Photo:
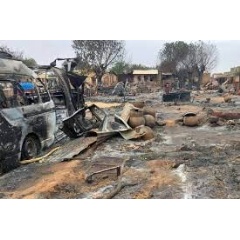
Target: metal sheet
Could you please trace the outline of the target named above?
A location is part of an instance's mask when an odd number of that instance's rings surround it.
[[[85,150],[90,146],[97,142],[97,137],[88,137],[82,138],[82,137],[71,141],[66,144],[61,146],[59,150],[58,150],[49,157],[48,158],[48,162],[54,162],[66,160],[70,160],[74,158],[74,157],[78,155]]]
[[[128,122],[130,115],[130,111],[133,109],[139,109],[133,106],[135,105],[128,103],[126,103],[121,114],[121,118],[126,122]]]
[[[126,140],[137,139],[142,137],[147,133],[144,130],[144,126],[139,126],[141,127],[137,127],[137,128],[122,132],[119,132],[122,137]]]
[[[27,76],[34,78],[38,77],[37,76],[35,73],[24,64],[20,61],[9,59],[0,59],[0,74],[11,74]]]

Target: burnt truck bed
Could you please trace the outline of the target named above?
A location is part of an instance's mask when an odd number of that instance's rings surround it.
[[[174,101],[189,102],[191,99],[191,93],[190,91],[187,91],[183,92],[176,92],[165,94],[163,94],[162,101],[165,102],[176,102]]]

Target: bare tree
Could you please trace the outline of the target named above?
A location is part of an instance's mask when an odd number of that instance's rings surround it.
[[[196,47],[194,43],[190,43],[189,45],[188,43],[187,53],[184,58],[182,58],[178,65],[178,74],[180,71],[180,73],[184,72],[187,77],[188,81],[189,79],[190,86],[188,87],[192,87],[194,79],[195,68],[196,64],[196,56],[197,52],[196,51]]]
[[[0,51],[8,53],[13,56],[14,59],[16,59],[20,60],[26,65],[31,68],[32,67],[36,67],[38,65],[34,58],[28,58],[24,57],[24,55],[23,51],[15,51],[4,45],[3,45],[1,46],[0,47]]]
[[[77,56],[79,62],[77,67],[84,69],[93,70],[100,81],[106,71],[108,67],[113,65],[116,62],[122,59],[124,52],[125,46],[124,41],[112,40],[74,40],[72,46]]]
[[[218,53],[217,49],[215,45],[211,43],[207,43],[202,41],[198,41],[200,42],[195,43],[196,52],[195,57],[195,67],[198,77],[198,86],[196,87],[200,88],[200,84],[202,80],[203,74],[205,71],[209,71],[213,69],[216,65],[218,60]]]
[[[193,84],[194,77],[197,77],[198,81],[197,82],[197,88],[199,89],[202,81],[203,75],[205,71],[210,71],[216,66],[217,62],[218,54],[217,49],[215,45],[210,43],[201,41],[189,43],[187,43],[180,41],[169,43],[165,43],[164,47],[160,50],[159,54],[160,62],[161,60],[160,70],[165,71],[169,71],[176,74],[181,79],[186,76],[189,80],[192,86]]]
[[[10,48],[5,45],[1,45],[3,46],[0,46],[0,51],[8,53],[12,55],[13,57],[13,58],[21,60],[23,59],[23,53],[22,51],[18,52],[20,51],[14,51],[10,49]]]

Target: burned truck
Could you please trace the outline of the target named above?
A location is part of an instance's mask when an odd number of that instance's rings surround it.
[[[103,118],[98,115],[100,111],[95,105],[91,106],[85,106],[84,97],[84,76],[80,76],[72,72],[72,67],[75,63],[73,59],[64,59],[67,64],[66,68],[61,69],[56,67],[56,60],[48,66],[42,66],[37,69],[45,72],[50,71],[54,73],[56,77],[56,85],[59,89],[53,89],[48,87],[48,83],[42,79],[32,70],[27,67],[22,61],[15,59],[9,54],[4,52],[0,52],[0,173],[6,172],[20,165],[20,161],[36,157],[42,150],[49,147],[57,141],[64,134],[72,138],[80,136],[91,129],[100,125]]]

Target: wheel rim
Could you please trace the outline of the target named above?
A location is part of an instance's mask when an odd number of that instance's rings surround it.
[[[29,158],[31,158],[36,157],[38,153],[38,149],[37,144],[35,140],[31,138],[30,138],[26,140],[25,145],[25,149],[24,149],[27,156],[28,154]]]
[[[76,133],[78,133],[76,134],[80,133],[81,129],[78,127],[77,123],[75,123],[73,124],[73,128],[75,132]]]

